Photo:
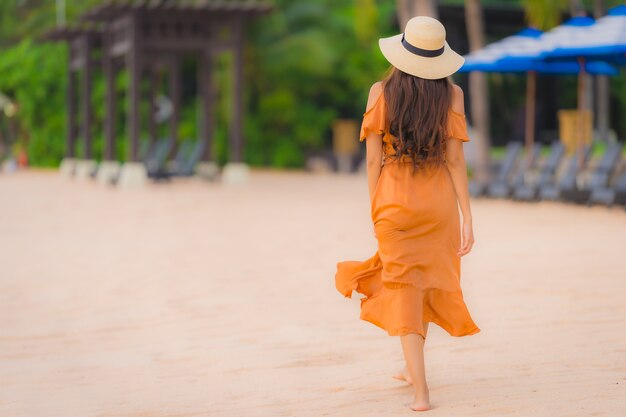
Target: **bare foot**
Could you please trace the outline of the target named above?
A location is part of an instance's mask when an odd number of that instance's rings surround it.
[[[426,411],[430,409],[429,395],[428,388],[425,391],[415,394],[413,403],[409,407],[414,411]]]
[[[407,382],[408,384],[412,384],[412,381],[410,376],[406,367],[405,367],[397,373],[396,374],[392,376],[392,378],[403,381]]]

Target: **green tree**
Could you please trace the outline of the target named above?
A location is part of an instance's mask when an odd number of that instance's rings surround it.
[[[375,40],[388,27],[384,24],[387,20],[379,18],[395,12],[392,7],[376,9],[374,2],[359,1],[361,8],[355,8],[355,2],[346,0],[306,2],[290,0],[279,0],[275,13],[254,25],[250,38],[255,40],[247,51],[249,70],[246,75],[248,100],[246,120],[247,158],[250,163],[288,167],[302,166],[306,154],[330,145],[330,126],[336,117],[360,117],[363,113],[368,87],[381,76],[388,65],[379,53]]]
[[[53,166],[57,164],[63,153],[65,130],[64,112],[58,110],[65,107],[64,94],[66,83],[66,52],[63,46],[50,44],[38,45],[27,39],[13,47],[2,51],[0,62],[0,91],[12,98],[17,103],[18,111],[15,117],[22,145],[27,148],[31,163],[36,165]]]

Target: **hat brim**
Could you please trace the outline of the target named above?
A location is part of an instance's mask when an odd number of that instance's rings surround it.
[[[403,72],[425,79],[439,79],[448,77],[458,71],[464,63],[465,59],[450,48],[449,43],[445,42],[443,54],[435,57],[423,57],[415,54],[405,49],[401,42],[402,38],[402,33],[391,37],[379,39],[379,48],[389,63]]]

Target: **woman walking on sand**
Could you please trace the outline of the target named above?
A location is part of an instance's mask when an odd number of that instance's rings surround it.
[[[474,242],[463,143],[468,141],[461,88],[451,83],[448,78],[462,66],[464,59],[450,48],[445,39],[445,28],[438,20],[420,15],[407,22],[405,33],[379,40],[380,49],[392,66],[387,77],[371,87],[359,138],[366,141],[368,182],[374,231],[378,242],[378,252],[365,262],[349,261],[337,263],[336,288],[348,298],[354,290],[364,295],[361,302],[361,318],[382,328],[391,336],[400,336],[406,367],[394,377],[411,383],[414,388],[413,411],[424,411],[430,409],[429,394],[425,374],[423,350],[429,322],[437,324],[453,336],[472,335],[480,331],[468,312],[460,285],[460,257],[469,253]],[[464,218],[460,227],[459,205]]]

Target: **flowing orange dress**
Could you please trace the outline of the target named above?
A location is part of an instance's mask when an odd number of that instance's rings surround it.
[[[371,205],[371,214],[378,242],[378,251],[366,261],[346,261],[338,263],[335,281],[337,290],[349,299],[354,291],[365,295],[361,300],[361,319],[375,324],[392,336],[416,333],[425,337],[423,322],[433,322],[453,336],[471,335],[481,331],[472,319],[464,300],[460,284],[460,259],[456,253],[460,246],[460,218],[455,191],[450,173],[445,165],[419,170],[412,176],[412,164],[403,156],[400,160],[387,158],[394,152],[391,142],[394,138],[385,124],[386,105],[383,92],[374,105],[364,113],[360,134],[360,142],[372,131],[383,135],[383,164]],[[469,141],[465,116],[450,109],[447,130],[449,140]]]

